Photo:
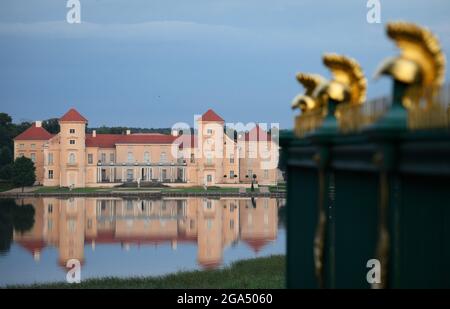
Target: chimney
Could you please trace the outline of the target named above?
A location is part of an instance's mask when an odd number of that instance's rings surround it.
[[[92,133],[92,137],[94,137],[95,139],[96,135],[96,130],[93,130]]]
[[[132,132],[128,129],[127,131],[126,129],[126,135],[130,135],[131,133]]]
[[[41,127],[42,125],[42,121],[35,121],[35,127]]]

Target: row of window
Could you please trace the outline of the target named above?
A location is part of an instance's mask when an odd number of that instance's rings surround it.
[[[36,160],[36,153],[31,153],[30,156],[30,160],[31,158],[32,162],[35,162]],[[24,157],[26,155],[22,152],[21,152],[17,155],[20,157]]]
[[[54,161],[53,160],[53,153],[48,153],[47,158],[47,163],[48,165],[52,165]],[[69,156],[69,162],[70,164],[74,164],[76,162],[76,158],[74,153],[70,153]],[[129,152],[127,158],[128,163],[134,163],[134,157],[132,152]],[[167,162],[167,154],[163,151],[160,156],[160,162]],[[150,161],[150,157],[149,152],[145,152],[144,155],[144,162],[149,163]],[[93,154],[88,154],[88,164],[93,164]],[[101,153],[101,162],[104,163],[106,162],[106,153]],[[114,162],[115,158],[115,157],[114,153],[110,153],[109,158],[110,162]],[[33,153],[32,152],[31,157],[34,163],[35,159],[35,154]],[[23,156],[23,152],[18,155]]]
[[[21,143],[20,145],[19,143],[19,149],[24,149],[25,148],[25,144]],[[30,145],[31,149],[35,149],[36,147],[36,143],[35,145],[34,143]]]
[[[135,162],[133,152],[128,152],[127,155],[127,162],[129,163],[133,163]],[[160,162],[166,163],[168,160],[166,152],[161,152],[160,157]],[[145,151],[144,156],[144,162],[146,163],[150,163],[150,153]],[[100,162],[105,163],[106,163],[106,153],[101,153],[100,158],[101,156]],[[93,154],[88,154],[88,164],[93,164]],[[115,157],[114,153],[110,153],[109,160],[110,162],[114,162]]]

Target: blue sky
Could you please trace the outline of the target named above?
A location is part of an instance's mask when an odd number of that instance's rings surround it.
[[[302,89],[295,79],[296,72],[301,71],[329,74],[322,66],[321,55],[325,52],[338,52],[354,57],[360,62],[369,80],[368,98],[390,93],[390,80],[372,81],[371,77],[379,62],[386,57],[397,53],[395,46],[384,34],[384,23],[391,20],[406,20],[426,25],[438,35],[448,58],[450,47],[450,0],[381,0],[381,24],[367,24],[366,19],[367,9],[365,0],[328,1],[324,0],[179,0],[81,0],[81,24],[67,24],[66,19],[66,0],[1,0],[0,5],[0,110],[13,116],[15,121],[43,119],[60,116],[70,107],[75,107],[89,119],[90,126],[113,125],[152,127],[168,127],[179,121],[192,123],[193,116],[213,107],[228,122],[278,122],[282,128],[292,127],[293,113],[290,109],[290,101]]]

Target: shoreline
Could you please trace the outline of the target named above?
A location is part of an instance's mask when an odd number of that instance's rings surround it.
[[[75,197],[107,197],[130,198],[134,197],[141,198],[148,198],[177,197],[233,197],[248,198],[255,197],[278,198],[286,198],[286,192],[270,192],[266,193],[256,192],[247,192],[243,193],[235,192],[222,192],[218,191],[216,192],[212,191],[198,192],[181,192],[159,191],[99,191],[95,192],[40,192],[26,192],[10,193],[4,192],[0,193],[0,198],[25,198],[54,197],[68,198]]]

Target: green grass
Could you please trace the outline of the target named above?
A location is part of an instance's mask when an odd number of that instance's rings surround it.
[[[229,267],[217,270],[209,270],[185,272],[181,272],[169,275],[158,277],[142,277],[122,279],[116,278],[89,279],[78,284],[59,283],[43,284],[37,284],[25,286],[8,286],[8,288],[184,288],[190,289],[195,288],[213,288],[217,289],[226,288],[257,288],[264,289],[285,287],[285,256],[281,255],[275,255],[273,256],[239,261],[234,263]]]
[[[12,189],[16,187],[11,183],[7,182],[0,182],[0,192],[4,192]]]
[[[65,187],[40,187],[33,192],[36,193],[70,193],[68,192],[75,193],[83,193],[102,192],[107,192],[111,190],[110,188],[75,188],[70,191],[69,188]]]
[[[179,187],[163,188],[162,191],[175,192],[183,192],[187,193],[192,192],[204,192],[205,190],[203,187],[199,186],[196,186],[192,187]],[[206,191],[211,192],[237,192],[240,190],[237,188],[227,188],[214,186],[210,186],[209,188],[208,186]]]

